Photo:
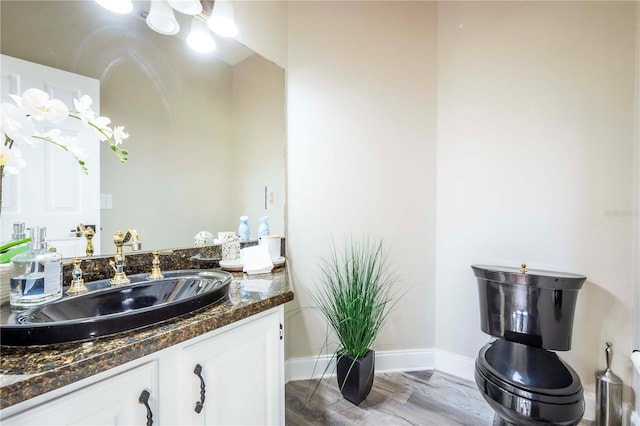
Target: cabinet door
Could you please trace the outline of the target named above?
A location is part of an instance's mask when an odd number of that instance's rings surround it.
[[[146,389],[150,394],[149,402],[152,412],[157,412],[158,396],[157,373],[157,362],[150,362],[47,402],[16,415],[1,420],[3,425],[138,425],[145,425],[147,421],[147,408],[138,402],[141,392]]]
[[[284,366],[283,341],[281,337],[282,308],[264,316],[226,332],[194,344],[185,348],[184,364],[192,378],[186,391],[188,411],[184,422],[191,424],[260,425],[284,423],[284,385],[283,370]],[[205,400],[200,414],[195,411],[196,402],[201,400],[201,379],[192,372],[199,364],[202,368],[201,374],[205,389]]]

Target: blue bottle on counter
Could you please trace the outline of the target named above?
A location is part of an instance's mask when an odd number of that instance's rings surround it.
[[[260,239],[262,236],[271,234],[270,233],[269,224],[268,222],[269,216],[265,216],[259,219],[258,238]]]
[[[238,231],[240,242],[248,242],[249,240],[250,233],[248,221],[248,216],[241,216],[240,219],[240,223]]]

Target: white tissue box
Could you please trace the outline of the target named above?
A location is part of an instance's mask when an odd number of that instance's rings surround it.
[[[247,247],[241,250],[241,257],[243,265],[243,272],[244,272],[250,275],[268,273],[272,271],[273,267],[270,253],[267,247],[263,245],[257,245],[255,246]]]

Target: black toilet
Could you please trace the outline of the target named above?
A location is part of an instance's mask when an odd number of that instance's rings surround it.
[[[475,375],[476,383],[483,396],[495,412],[494,424],[537,425],[543,424],[566,425],[577,425],[585,412],[582,385],[577,373],[552,350],[565,351],[571,349],[571,333],[577,295],[586,278],[580,275],[534,270],[527,271],[524,264],[521,269],[505,267],[475,265],[471,266],[477,279],[480,305],[481,329],[486,333],[497,338],[480,349],[476,362]]]

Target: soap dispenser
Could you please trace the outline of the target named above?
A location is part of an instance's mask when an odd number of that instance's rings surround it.
[[[241,216],[240,219],[240,223],[238,231],[238,235],[240,240],[240,242],[248,242],[249,240],[250,233],[248,221],[248,216]]]
[[[30,235],[29,250],[13,257],[11,261],[14,275],[10,280],[10,305],[15,307],[26,308],[38,305],[58,299],[62,296],[62,255],[56,252],[55,248],[47,249],[45,240],[46,232],[46,227],[35,226],[30,228]]]
[[[270,234],[268,219],[269,219],[269,216],[265,216],[259,219],[258,236],[259,239],[264,236]]]

